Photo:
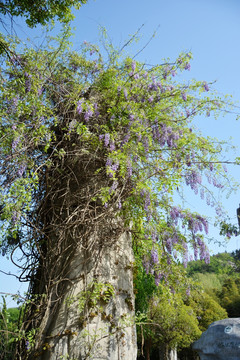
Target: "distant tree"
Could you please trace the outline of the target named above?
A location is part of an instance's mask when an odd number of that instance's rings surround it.
[[[192,261],[188,263],[187,271],[190,276],[197,273],[213,273],[217,275],[218,274],[233,274],[236,270],[236,261],[235,261],[233,256],[229,253],[220,253],[222,254],[218,254],[211,256],[210,261],[207,265],[203,260]]]
[[[171,296],[156,296],[151,299],[147,315],[147,324],[144,328],[145,338],[144,340],[145,344],[145,355],[147,360],[151,359],[151,353],[158,348],[158,352],[161,354],[160,359],[168,360],[172,350],[188,347],[193,341],[200,337],[201,332],[198,326],[198,321],[193,309],[189,306],[184,304],[180,296],[179,295]]]
[[[199,327],[201,331],[205,331],[212,322],[223,319],[228,317],[226,310],[217,303],[219,302],[216,301],[209,295],[203,291],[192,291],[191,296],[187,299],[186,304],[188,304],[193,310],[197,317],[199,323]]]
[[[239,280],[233,278],[229,278],[224,281],[221,291],[218,294],[220,305],[225,308],[228,314],[228,317],[240,317],[240,293]]]

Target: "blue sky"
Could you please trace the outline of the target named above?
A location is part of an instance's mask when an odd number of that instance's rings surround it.
[[[113,0],[90,0],[79,11],[75,12],[76,18],[73,24],[76,28],[73,46],[76,51],[84,40],[93,43],[98,43],[99,35],[99,26],[105,27],[112,41],[116,46],[120,46],[143,24],[139,42],[132,47],[131,55],[135,55],[139,50],[143,48],[156,29],[156,35],[144,50],[138,55],[137,60],[152,64],[161,63],[163,58],[169,58],[173,61],[181,51],[192,51],[194,59],[188,77],[209,82],[217,80],[213,87],[222,94],[231,94],[237,103],[240,99],[240,72],[239,68],[240,60],[240,0],[147,0],[123,0],[119,1]],[[238,147],[240,135],[240,121],[236,121],[234,115],[230,114],[216,121],[213,117],[196,119],[196,124],[204,134],[226,140],[232,137],[232,143]],[[208,216],[215,216],[214,211],[196,197],[188,193],[187,200],[188,206],[199,212]],[[27,288],[20,285],[12,278],[0,274],[1,291],[10,292],[23,291]],[[240,202],[240,190],[238,192],[223,202],[233,222],[236,222],[236,210]],[[42,29],[29,30],[22,21],[16,21],[15,30],[21,38],[26,38],[27,34],[31,38],[42,33]],[[213,243],[208,244],[214,254],[225,250],[232,251],[240,246],[240,239],[234,238],[224,247],[219,247]],[[228,172],[234,176],[236,180],[240,181],[240,167],[228,166]],[[13,269],[5,259],[0,259],[0,269],[6,271]],[[220,241],[219,232],[211,227],[210,236]],[[226,159],[232,160],[234,156],[232,151],[226,155]],[[235,155],[240,156],[239,147]]]

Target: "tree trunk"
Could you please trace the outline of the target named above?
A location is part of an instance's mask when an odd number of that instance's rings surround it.
[[[106,177],[106,171],[96,172],[102,165],[93,153],[92,157],[70,152],[62,161],[57,160],[50,172],[46,174],[44,196],[38,217],[42,231],[39,236],[39,266],[33,278],[31,293],[37,295],[37,302],[32,298],[37,305],[33,305],[26,317],[31,323],[26,330],[38,328],[38,333],[33,351],[25,358],[47,360],[58,360],[62,359],[81,360],[93,359],[104,360],[135,360],[137,356],[137,343],[134,319],[133,267],[134,259],[130,232],[116,213],[114,202],[105,207],[95,196],[110,181]],[[44,295],[38,299],[38,294]]]
[[[101,251],[93,248],[90,255],[77,250],[70,264],[69,285],[51,321],[47,326],[47,333],[43,330],[44,336],[41,360],[76,359],[127,360],[135,360],[137,356],[136,335],[134,320],[134,300],[132,271],[133,255],[130,235],[126,232],[119,236],[118,241],[102,247]]]

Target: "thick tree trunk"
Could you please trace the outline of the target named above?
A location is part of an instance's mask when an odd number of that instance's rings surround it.
[[[56,158],[56,162],[46,174],[44,181],[44,195],[38,217],[41,230],[39,237],[39,266],[33,279],[31,293],[37,295],[37,304],[32,306],[27,315],[27,332],[33,328],[39,328],[34,349],[28,358],[46,360],[58,360],[62,359],[81,360],[93,359],[104,360],[135,360],[137,356],[137,342],[134,318],[133,267],[134,259],[130,232],[116,213],[116,202],[120,193],[116,193],[116,199],[111,201],[108,206],[104,206],[98,196],[103,186],[112,185],[112,180],[106,176],[106,170],[97,171],[106,164],[99,161],[95,153],[86,156],[84,151],[78,150],[72,151],[72,142],[67,142],[64,148],[71,147],[62,161]],[[129,189],[126,182],[122,191],[122,195]]]
[[[133,255],[130,235],[126,231],[112,244],[107,243],[101,250],[92,248],[92,254],[85,254],[81,251],[76,251],[69,268],[70,268],[69,285],[51,321],[47,326],[47,333],[43,330],[44,338],[42,342],[44,343],[41,359],[46,360],[73,359],[78,360],[92,359],[111,360],[135,360],[137,356],[136,335],[134,320],[134,300],[132,271]]]

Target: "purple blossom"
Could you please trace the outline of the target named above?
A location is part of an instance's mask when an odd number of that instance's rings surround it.
[[[187,94],[184,92],[182,92],[181,95],[183,100],[186,101],[187,99]]]
[[[14,130],[15,131],[17,127],[16,126],[14,123],[12,126],[12,130]]]
[[[184,250],[183,259],[183,264],[185,268],[187,267],[188,259],[188,250],[187,245],[185,242],[183,245]]]
[[[225,172],[226,174],[228,172],[227,168],[225,164],[223,164],[223,169]]]
[[[110,134],[106,133],[104,137],[104,144],[106,148],[109,144],[110,138]]]
[[[17,146],[18,145],[20,141],[20,137],[18,137],[14,139],[12,143],[12,150],[16,150]]]
[[[133,60],[131,66],[133,73],[135,71],[136,67],[136,62],[134,61]]]
[[[111,140],[110,145],[109,147],[110,151],[114,151],[115,150],[115,146],[113,140],[112,142]]]
[[[187,62],[184,68],[186,70],[190,71],[191,67],[191,65],[188,61],[188,64]]]
[[[209,193],[207,193],[206,200],[207,205],[209,206],[211,201]]]
[[[15,225],[18,221],[20,216],[18,212],[16,211],[14,211],[12,215],[11,220],[14,227]]]
[[[201,221],[204,228],[205,233],[208,234],[209,227],[208,220],[205,218],[201,217]]]
[[[151,103],[152,103],[154,99],[153,96],[151,96],[148,98],[148,102]]]
[[[118,208],[121,209],[122,208],[122,204],[120,200],[118,202]]]
[[[135,117],[133,116],[135,115],[131,114],[129,115],[130,123],[132,123],[133,122]]]
[[[32,80],[31,82],[32,75],[26,72],[25,71],[24,77],[25,75],[25,88],[26,92],[30,92],[31,90]]]
[[[92,116],[93,115],[93,111],[89,105],[84,115],[84,119],[85,121],[89,121],[89,120]]]
[[[217,216],[221,217],[223,212],[222,211],[221,207],[219,206],[218,205],[215,209]]]
[[[38,92],[38,96],[41,96],[44,90],[44,88],[42,87],[40,87],[37,92]]]
[[[113,181],[112,185],[109,190],[109,194],[111,195],[117,188],[118,184],[118,181]]]
[[[143,265],[145,270],[148,275],[149,273],[150,267],[150,263],[148,259],[145,258],[143,262]]]
[[[132,175],[132,166],[131,161],[129,158],[127,161],[127,171],[128,177],[131,177]]]
[[[129,133],[125,135],[123,141],[121,145],[123,145],[127,143],[128,143],[129,140],[131,136],[130,133]]]
[[[195,261],[197,260],[198,256],[198,248],[196,243],[193,244],[194,253],[194,257]]]
[[[155,285],[158,286],[163,276],[161,273],[155,273]]]
[[[119,162],[117,160],[117,162],[112,165],[111,164],[111,168],[113,171],[117,171],[117,170],[119,166]]]
[[[77,105],[77,109],[76,109],[79,115],[80,114],[83,112],[83,106],[82,106],[84,102],[84,99],[82,98],[78,101]]]
[[[186,290],[186,294],[188,298],[190,295],[190,288],[189,286]]]
[[[111,166],[112,164],[112,159],[111,158],[107,158],[106,165],[107,166]]]
[[[171,255],[172,251],[172,239],[169,237],[168,237],[165,243],[166,244],[166,248],[169,254],[170,253]]]
[[[145,198],[144,209],[145,211],[149,211],[149,208],[151,204],[150,196],[148,192],[147,191]]]
[[[145,152],[145,153],[146,158],[149,151],[149,145],[148,138],[145,136],[143,139],[143,144]]]
[[[156,265],[157,264],[159,263],[158,254],[157,250],[156,249],[152,249],[151,252],[151,259],[152,263]]]
[[[128,98],[128,93],[126,89],[125,88],[123,92],[124,94],[125,100],[129,99]]]
[[[206,81],[205,82],[204,80],[203,85],[205,91],[209,91],[209,87]]]
[[[180,212],[178,208],[176,207],[172,207],[170,211],[170,215],[175,224],[176,225],[177,225],[179,216],[180,216]]]
[[[18,97],[14,97],[12,100],[14,110],[15,108],[16,110],[17,104],[18,106],[18,101],[19,101]]]

